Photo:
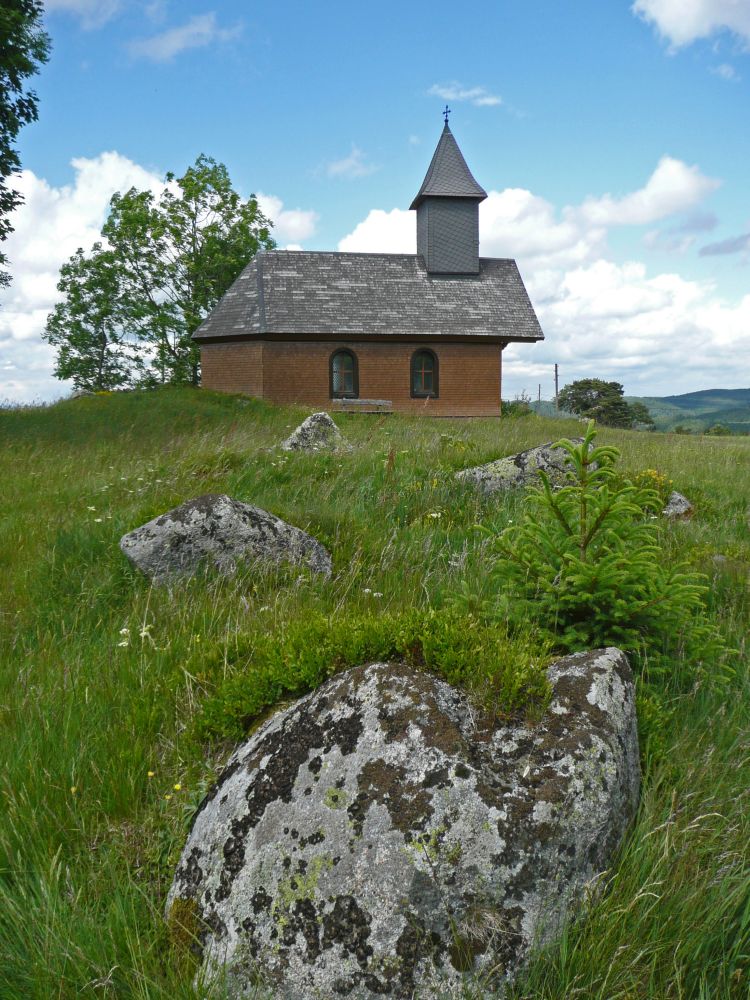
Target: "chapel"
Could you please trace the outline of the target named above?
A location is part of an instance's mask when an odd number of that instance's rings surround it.
[[[445,125],[421,187],[410,207],[415,213],[417,254],[362,253],[273,250],[258,252],[193,336],[201,350],[202,385],[208,389],[246,394],[281,404],[297,403],[315,408],[409,411],[438,416],[495,416],[501,413],[502,352],[510,342],[535,343],[544,337],[514,259],[479,256],[479,205],[488,195],[471,174],[445,117]]]

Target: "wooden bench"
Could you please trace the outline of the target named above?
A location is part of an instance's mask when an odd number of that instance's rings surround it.
[[[341,398],[332,400],[332,407],[335,412],[387,413],[392,412],[392,401],[379,399],[352,399]]]

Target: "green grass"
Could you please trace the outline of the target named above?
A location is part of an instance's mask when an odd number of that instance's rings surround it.
[[[454,482],[452,471],[581,430],[576,422],[534,417],[501,421],[349,416],[336,417],[355,449],[351,454],[306,456],[278,452],[274,447],[305,413],[197,390],[91,396],[45,408],[0,410],[2,520],[0,524],[0,797],[0,998],[11,1000],[85,997],[192,998],[193,964],[168,936],[161,910],[191,814],[234,739],[266,713],[361,656],[408,653],[418,639],[419,658],[503,712],[532,711],[544,701],[540,673],[549,651],[534,636],[487,629],[481,622],[458,642],[450,604],[456,593],[486,594],[489,546],[475,524],[500,529],[517,516],[523,498],[487,501]],[[666,558],[686,558],[712,572],[711,609],[727,641],[738,650],[736,677],[721,699],[702,691],[674,700],[667,715],[649,721],[644,800],[638,821],[588,918],[571,929],[561,946],[535,963],[524,997],[746,997],[750,959],[747,791],[750,781],[746,639],[750,617],[745,581],[711,562],[717,552],[740,564],[750,561],[747,507],[750,490],[750,440],[666,436],[602,430],[600,440],[620,447],[624,472],[658,469],[697,504],[693,521],[663,529]],[[168,589],[154,589],[127,564],[117,545],[120,535],[187,498],[219,491],[268,509],[317,536],[334,554],[334,574],[329,582],[286,571],[248,570],[231,580],[199,579]],[[326,655],[299,655],[308,628]],[[486,675],[467,674],[466,661],[479,650]]]

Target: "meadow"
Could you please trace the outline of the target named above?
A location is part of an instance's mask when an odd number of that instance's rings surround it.
[[[492,604],[491,537],[523,514],[523,494],[485,500],[453,479],[453,471],[581,431],[576,421],[529,416],[498,420],[440,420],[423,417],[342,415],[336,421],[355,448],[346,454],[286,454],[275,448],[306,413],[195,389],[90,396],[45,407],[0,409],[2,519],[0,523],[0,997],[4,1000],[99,997],[171,1000],[193,997],[194,958],[163,921],[163,904],[192,813],[235,742],[264,716],[350,663],[419,647],[419,661],[472,689],[500,713],[535,712],[544,701],[543,669],[553,650],[533,628],[508,630],[485,617]],[[668,677],[655,701],[645,672],[639,679],[644,790],[638,818],[589,908],[555,948],[539,956],[512,994],[515,1000],[538,998],[736,998],[750,996],[750,674],[746,647],[750,621],[750,440],[601,430],[597,441],[620,448],[624,476],[654,470],[696,504],[692,521],[658,527],[665,561],[684,559],[707,576],[706,604],[732,655],[730,680],[671,689]],[[168,588],[154,588],[124,560],[117,543],[124,533],[193,496],[221,492],[262,507],[314,534],[333,553],[334,575],[326,582],[295,571],[246,568],[228,581],[209,576]],[[461,619],[451,615],[458,594]]]

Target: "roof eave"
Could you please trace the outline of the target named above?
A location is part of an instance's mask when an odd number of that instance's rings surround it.
[[[444,199],[454,201],[463,200],[467,201],[472,200],[479,204],[489,196],[485,193],[478,195],[462,195],[440,194],[433,194],[429,193],[419,193],[415,198],[409,207],[410,210],[415,210],[426,200],[430,198],[435,199]]]

